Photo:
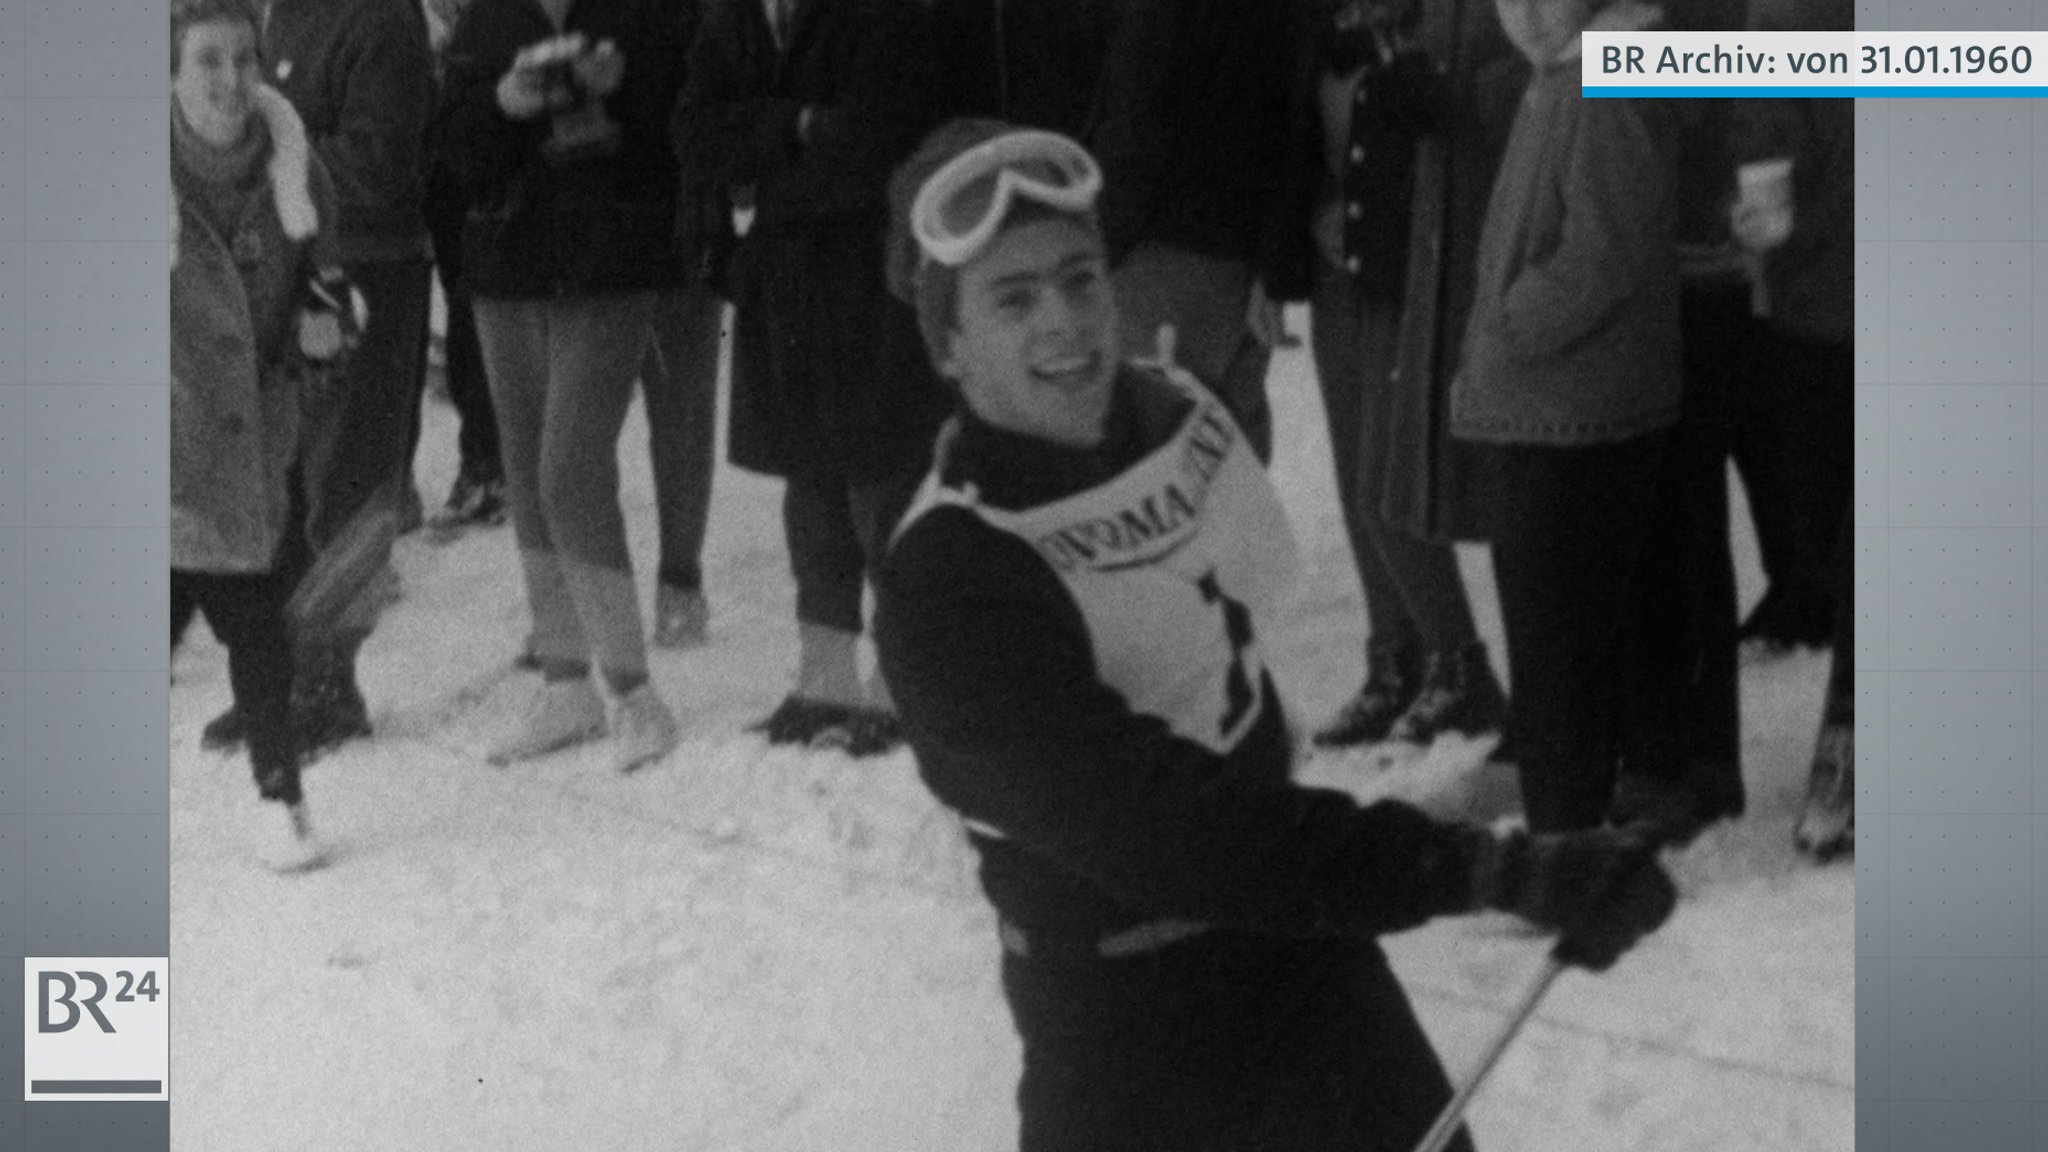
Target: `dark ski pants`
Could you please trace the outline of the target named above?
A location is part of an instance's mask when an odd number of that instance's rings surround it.
[[[858,635],[863,631],[863,580],[879,566],[891,536],[923,479],[921,468],[878,482],[855,482],[838,475],[805,474],[789,477],[784,494],[784,529],[797,589],[798,621]]]
[[[1838,519],[1853,497],[1854,354],[1853,343],[1813,341],[1752,325],[1743,336],[1743,343],[1759,350],[1733,391],[1733,452],[1748,496],[1771,593],[1797,606],[1826,606],[1833,583],[1832,553]]]
[[[1833,560],[1835,580],[1833,585],[1835,622],[1830,675],[1824,707],[1824,722],[1831,724],[1853,724],[1855,713],[1855,625],[1853,512],[1845,510],[1841,518]]]
[[[1452,1094],[1446,1074],[1378,946],[1370,942],[1276,940],[1218,931],[1144,955],[1116,959],[1004,957],[1003,984],[1023,1046],[1023,1075],[1018,1091],[1024,1152],[1411,1152]],[[1462,1132],[1451,1149],[1472,1152],[1470,1137]]]
[[[174,645],[197,613],[204,612],[212,630],[227,648],[233,706],[245,719],[250,757],[259,793],[264,799],[293,803],[301,799],[297,744],[290,717],[294,662],[284,609],[294,584],[290,571],[280,568],[260,574],[217,574],[173,569],[170,576],[171,634]]]
[[[1340,505],[1364,595],[1371,641],[1417,650],[1450,651],[1479,640],[1452,544],[1414,537],[1383,521],[1373,499],[1383,488],[1377,477],[1389,467],[1379,423],[1392,405],[1380,394],[1396,386],[1390,381],[1400,321],[1399,308],[1362,298],[1348,273],[1322,269],[1312,302],[1311,348],[1325,406]]]
[[[1688,287],[1684,297],[1682,319],[1685,340],[1682,413],[1673,448],[1675,498],[1658,506],[1650,529],[1647,580],[1671,580],[1685,631],[1686,697],[1689,707],[1686,747],[1695,786],[1717,807],[1738,815],[1746,803],[1741,772],[1737,593],[1731,539],[1728,468],[1734,431],[1734,400],[1764,359],[1760,331],[1749,317],[1749,290],[1745,284],[1732,289]]]
[[[471,300],[463,277],[462,236],[468,205],[453,174],[437,163],[430,168],[424,209],[435,252],[435,265],[446,305],[445,368],[449,399],[457,414],[460,475],[476,482],[494,482],[502,479],[498,433]],[[420,435],[420,420],[415,417],[407,460],[414,460]],[[420,387],[424,390],[426,373],[422,370]]]
[[[724,302],[707,287],[699,284],[662,294],[654,307],[651,342],[641,372],[660,539],[659,574],[662,584],[693,591],[702,587],[702,552],[707,530],[715,462],[718,366],[723,330]]]
[[[1621,767],[1668,780],[1689,780],[1693,720],[1683,550],[1651,546],[1679,499],[1674,432],[1661,432],[1618,443],[1566,448],[1516,446],[1501,448],[1501,512],[1492,546],[1509,652],[1524,810],[1532,832],[1593,828],[1605,822]]]

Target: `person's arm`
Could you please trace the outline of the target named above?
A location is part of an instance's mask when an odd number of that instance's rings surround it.
[[[342,203],[355,208],[379,209],[401,207],[418,192],[426,127],[435,96],[433,67],[424,16],[414,3],[396,3],[384,18],[364,21],[342,48],[342,106],[331,131],[313,133],[312,145],[333,176]]]
[[[1563,225],[1561,238],[1552,253],[1522,269],[1505,293],[1502,321],[1506,338],[1519,357],[1533,358],[1551,355],[1598,329],[1621,303],[1639,293],[1660,262],[1670,260],[1675,208],[1673,155],[1644,101],[1634,100],[1586,100],[1562,173]]]
[[[762,210],[783,219],[827,219],[877,210],[892,167],[907,155],[929,123],[936,92],[929,29],[920,8],[903,0],[876,0],[840,26],[859,38],[849,50],[846,85],[827,102],[808,104],[789,98],[748,95],[735,75],[733,43],[742,32],[733,13],[708,26],[692,57],[690,81],[678,105],[675,134],[677,152],[685,167],[706,183],[723,188],[756,187]]]
[[[1411,928],[1437,915],[1477,907],[1475,871],[1492,838],[1480,829],[1441,824],[1403,803],[1360,806],[1346,796],[1230,769],[1210,752],[1173,735],[1162,721],[1133,713],[1121,696],[1100,681],[1079,615],[1043,562],[1019,541],[963,521],[966,514],[940,511],[899,541],[879,584],[876,632],[881,663],[927,784],[946,805],[1137,909],[1274,934],[1363,936]]]

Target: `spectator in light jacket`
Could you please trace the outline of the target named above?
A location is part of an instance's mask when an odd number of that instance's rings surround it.
[[[1725,812],[1723,799],[1695,794],[1687,748],[1687,628],[1670,557],[1645,546],[1658,509],[1676,496],[1672,448],[1681,399],[1679,271],[1675,238],[1679,127],[1665,101],[1584,100],[1578,91],[1581,30],[1642,30],[1658,24],[1658,10],[1631,0],[1496,0],[1503,27],[1535,67],[1503,158],[1483,233],[1463,364],[1450,398],[1453,434],[1495,448],[1502,472],[1493,547],[1516,696],[1515,738],[1527,821],[1538,832],[1594,827],[1611,820],[1677,841]]]

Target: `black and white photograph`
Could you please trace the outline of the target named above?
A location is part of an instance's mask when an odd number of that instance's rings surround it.
[[[1848,99],[1582,96],[1584,37],[1605,32],[1850,32],[1845,0],[170,0],[170,894],[175,1148],[197,1152],[797,1152],[1846,1152],[1855,1135],[1855,102]]]

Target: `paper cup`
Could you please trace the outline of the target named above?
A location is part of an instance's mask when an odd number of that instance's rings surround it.
[[[1793,161],[1787,157],[1740,165],[1737,170],[1738,188],[1743,199],[1760,207],[1790,212],[1793,204]]]

